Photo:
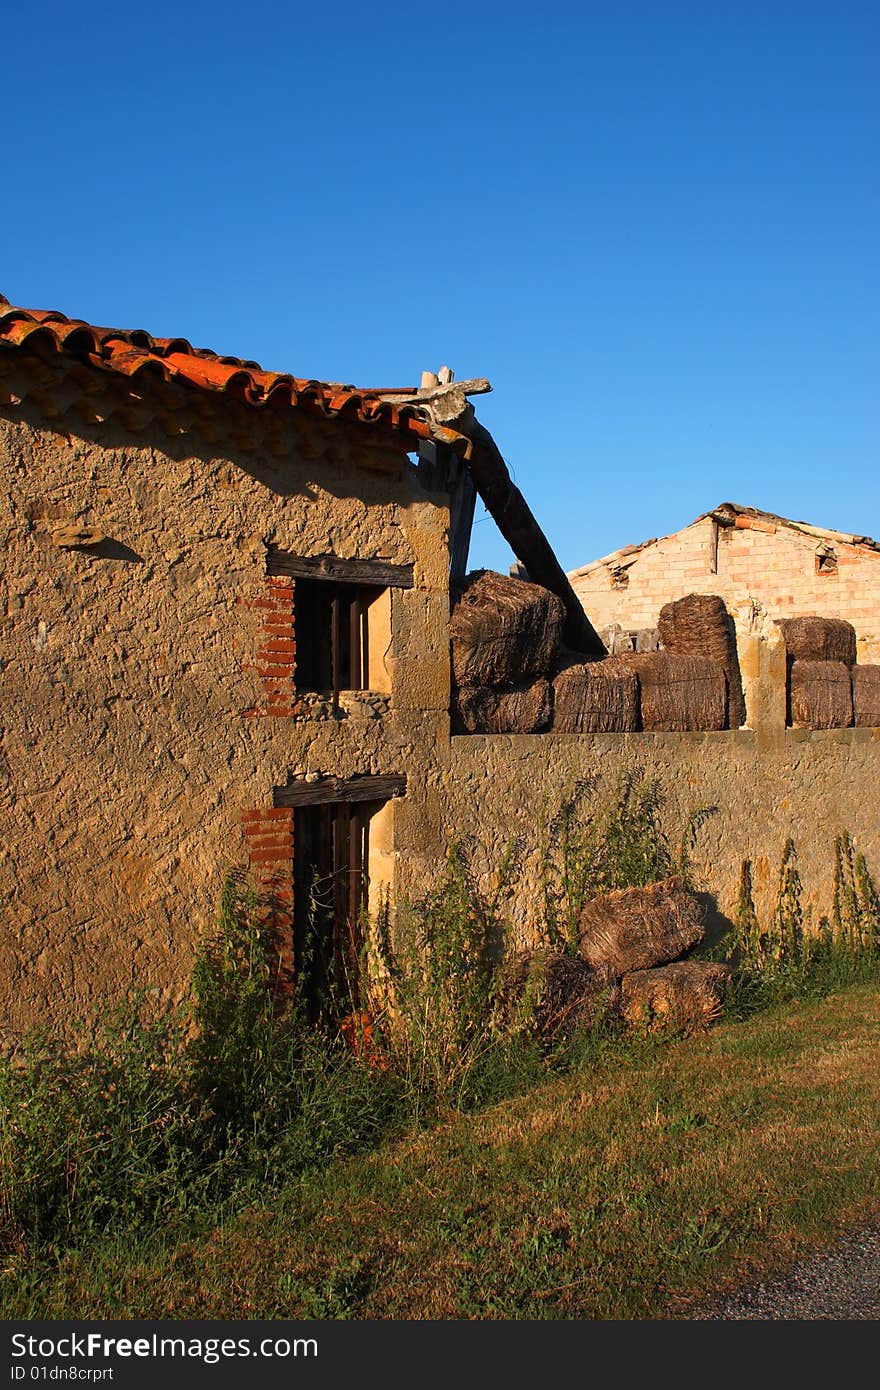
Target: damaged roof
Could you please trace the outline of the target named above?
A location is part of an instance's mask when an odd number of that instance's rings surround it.
[[[612,569],[628,567],[642,551],[673,537],[705,520],[713,520],[721,526],[747,530],[752,529],[772,535],[778,528],[785,528],[799,532],[808,537],[831,544],[846,544],[864,551],[880,553],[880,543],[867,536],[840,532],[783,517],[776,514],[730,502],[722,502],[718,506],[696,518],[678,531],[664,536],[651,538],[638,544],[628,545],[573,570],[568,573],[570,581],[585,577],[600,566],[606,566]]]
[[[155,337],[144,330],[100,327],[51,310],[27,309],[13,305],[0,294],[0,349],[58,354],[60,360],[124,377],[130,384],[173,381],[189,388],[270,411],[298,408],[327,417],[344,417],[369,425],[378,425],[417,436],[408,447],[415,448],[418,439],[435,439],[467,453],[467,442],[458,432],[439,426],[425,407],[413,401],[418,388],[358,388],[346,384],[308,379],[263,369],[258,363],[194,347],[187,339]]]

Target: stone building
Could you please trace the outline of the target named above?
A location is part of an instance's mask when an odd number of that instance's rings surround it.
[[[786,730],[785,658],[777,637],[754,616],[737,624],[749,727],[737,732],[450,736],[449,578],[464,572],[475,493],[480,495],[530,575],[563,598],[566,645],[589,653],[597,637],[468,399],[488,383],[453,383],[445,372],[415,388],[367,391],[280,374],[144,332],[101,328],[51,312],[18,309],[0,299],[0,457],[7,479],[0,520],[3,549],[0,733],[0,1033],[12,1035],[37,1022],[61,1031],[134,986],[164,1000],[184,994],[196,945],[213,924],[226,871],[247,867],[273,914],[285,972],[293,969],[317,914],[328,958],[345,965],[358,908],[427,892],[452,838],[468,837],[476,880],[488,890],[510,844],[516,842],[518,878],[507,903],[513,929],[524,940],[540,925],[543,826],[575,788],[590,785],[598,801],[634,761],[667,790],[666,813],[673,841],[696,807],[716,806],[693,858],[724,912],[733,910],[742,859],[753,858],[758,908],[771,903],[778,854],[790,834],[798,841],[808,902],[825,911],[833,872],[833,835],[848,827],[875,865],[880,839],[875,787],[880,729]],[[837,557],[842,585],[849,552],[840,542]]]
[[[775,618],[809,615],[843,617],[857,629],[859,663],[880,662],[880,544],[868,537],[840,533],[731,503],[724,503],[672,535],[629,546],[570,572],[572,586],[600,632],[617,625],[630,635],[656,627],[661,606],[688,593],[713,593],[723,597],[729,606],[753,597]]]

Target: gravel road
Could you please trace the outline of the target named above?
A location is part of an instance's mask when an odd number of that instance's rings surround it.
[[[879,1217],[848,1234],[826,1250],[797,1263],[784,1274],[745,1286],[714,1304],[705,1304],[690,1315],[693,1320],[880,1320],[880,1221]]]

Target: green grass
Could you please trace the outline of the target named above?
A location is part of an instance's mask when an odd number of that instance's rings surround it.
[[[695,1299],[729,1280],[780,1262],[880,1204],[880,1072],[875,1065],[880,1032],[880,988],[875,981],[817,1000],[791,1002],[692,1039],[610,1041],[597,1049],[589,1066],[469,1116],[460,1116],[367,1153],[306,1171],[236,1216],[192,1230],[180,1219],[135,1240],[115,1234],[35,1260],[27,1250],[9,1254],[0,1290],[2,1317],[385,1318],[685,1318]]]

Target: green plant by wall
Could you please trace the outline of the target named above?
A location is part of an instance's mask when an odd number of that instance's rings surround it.
[[[793,840],[789,837],[784,848],[781,862],[777,898],[769,940],[768,951],[777,966],[797,963],[803,956],[803,927],[802,884],[798,867],[797,851]]]
[[[835,841],[835,866],[832,917],[831,921],[834,941],[838,949],[859,952],[876,949],[880,927],[880,899],[863,854],[856,851],[850,832],[845,830]]]

